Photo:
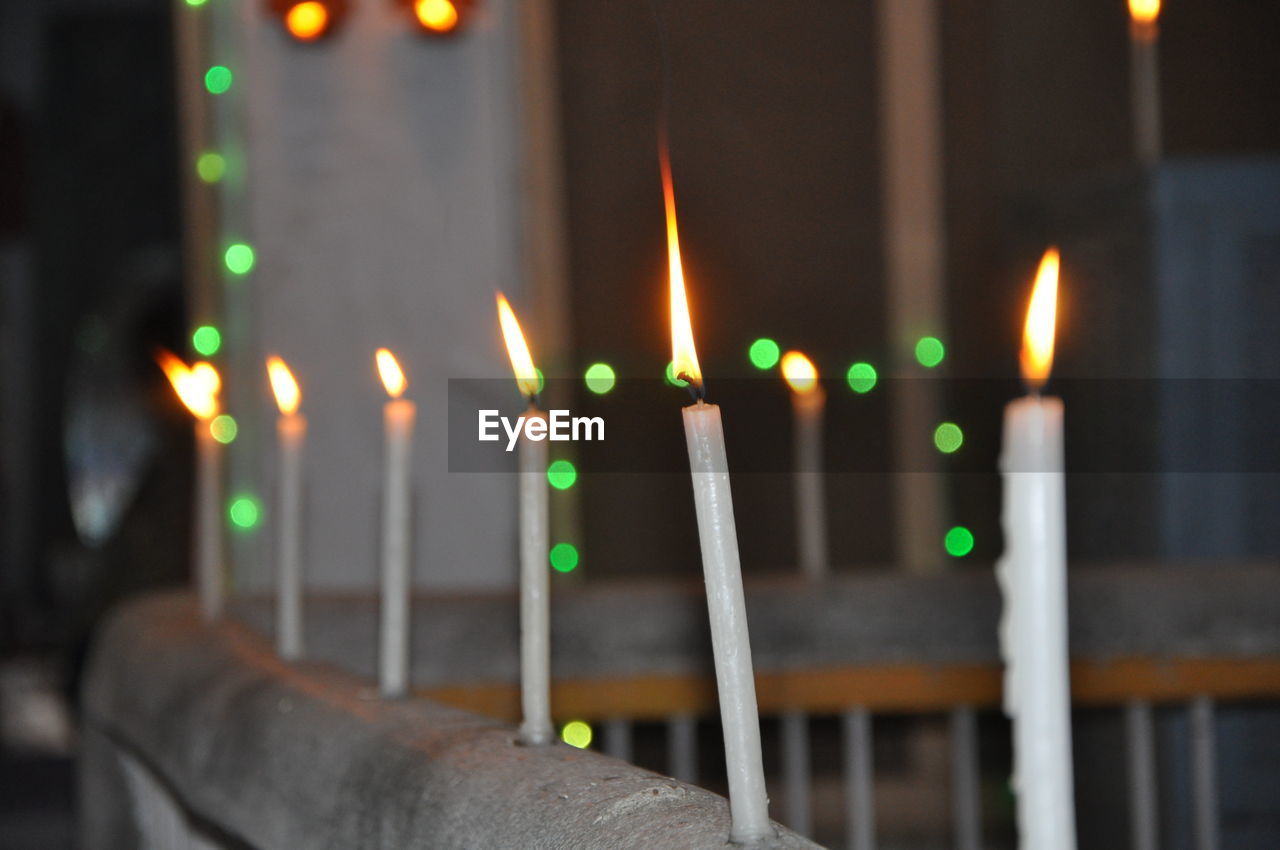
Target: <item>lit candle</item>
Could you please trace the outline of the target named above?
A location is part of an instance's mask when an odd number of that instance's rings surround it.
[[[280,657],[291,660],[303,655],[301,533],[302,493],[302,460],[306,431],[306,418],[297,412],[300,404],[300,389],[290,370],[281,358],[273,356],[267,359],[268,376],[280,414],[277,423],[279,453],[277,600],[277,646]]]
[[[794,493],[798,558],[802,573],[809,578],[821,578],[828,571],[828,554],[825,500],[823,492],[824,479],[821,471],[823,460],[823,420],[826,396],[819,382],[816,367],[804,354],[790,350],[781,358],[781,371],[792,392],[793,430]]]
[[[390,350],[381,347],[376,353],[376,363],[382,381],[390,399],[384,406],[384,432],[385,436],[382,519],[382,585],[379,669],[380,690],[384,697],[399,697],[407,694],[408,684],[410,630],[410,549],[411,449],[416,410],[414,403],[401,397],[408,381]]]
[[[496,297],[501,329],[519,390],[529,403],[520,440],[519,458],[521,678],[522,721],[519,740],[528,745],[550,744],[554,737],[550,711],[549,579],[547,562],[549,531],[547,465],[547,441],[530,439],[530,432],[546,435],[546,414],[537,407],[536,399],[539,388],[539,378],[517,318],[505,297],[499,292]]]
[[[1139,163],[1145,166],[1153,165],[1161,158],[1161,117],[1157,50],[1158,36],[1158,17],[1161,10],[1161,0],[1129,0],[1131,61],[1130,68],[1135,152]]]
[[[746,844],[759,841],[772,835],[762,762],[760,732],[742,580],[720,407],[704,401],[704,388],[693,339],[679,249],[673,187],[665,146],[661,154],[668,245],[673,374],[688,383],[697,401],[683,410],[710,620],[713,654],[725,748],[731,822],[730,841]]]
[[[214,436],[210,426],[219,409],[218,395],[221,384],[217,371],[209,363],[199,362],[190,367],[170,352],[160,349],[155,357],[182,402],[195,417],[196,464],[193,503],[194,520],[193,539],[193,557],[197,593],[202,613],[206,619],[213,620],[221,617],[223,602],[221,499],[221,446]]]
[[[1041,261],[1027,315],[1021,359],[1022,372],[1031,394],[1006,406],[1001,467],[1004,481],[1003,516],[1006,549],[995,570],[1005,601],[999,636],[1005,664],[1004,706],[1013,723],[1014,745],[1013,789],[1017,795],[1017,818],[1021,847],[1030,850],[1068,850],[1075,847],[1067,631],[1065,513],[1063,458],[1063,404],[1059,398],[1042,398],[1038,392],[1049,376],[1053,354],[1059,259],[1056,249],[1048,250]]]

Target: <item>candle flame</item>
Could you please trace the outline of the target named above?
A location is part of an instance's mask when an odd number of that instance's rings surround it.
[[[414,14],[420,24],[429,31],[441,34],[449,33],[457,27],[460,17],[458,8],[452,0],[415,0],[413,7]]]
[[[1024,381],[1034,390],[1039,389],[1048,379],[1053,363],[1060,259],[1057,248],[1050,247],[1044,254],[1038,269],[1026,317],[1021,355],[1021,365]]]
[[[376,353],[376,364],[383,384],[388,394],[393,398],[400,398],[407,386],[407,380],[398,362],[392,353],[387,348],[379,348]]]
[[[815,366],[808,357],[797,351],[788,351],[781,359],[781,369],[784,379],[793,391],[799,394],[809,394],[818,388],[818,374]]]
[[[500,291],[496,296],[501,328],[508,354],[519,390],[522,394],[531,399],[538,394],[539,383],[538,374],[533,362],[528,346],[516,316],[505,296]]]
[[[208,420],[216,415],[219,407],[217,397],[221,384],[217,371],[209,363],[199,362],[190,368],[179,358],[168,350],[158,349],[155,355],[155,359],[166,375],[177,395],[190,412],[199,419]]]
[[[269,356],[266,363],[270,382],[275,399],[280,412],[285,415],[292,415],[298,410],[301,396],[299,386],[291,371],[281,357]]]
[[[285,26],[290,34],[301,41],[313,41],[325,34],[330,22],[330,12],[325,3],[314,0],[306,0],[292,4],[285,16]]]
[[[680,253],[673,184],[670,167],[669,154],[664,143],[660,149],[660,162],[662,177],[666,223],[669,270],[669,293],[672,342],[672,374],[677,378],[688,381],[700,392],[702,384],[702,376],[693,339],[690,314]]]
[[[1128,0],[1129,13],[1134,24],[1150,25],[1155,23],[1160,13],[1162,4],[1160,0]]]

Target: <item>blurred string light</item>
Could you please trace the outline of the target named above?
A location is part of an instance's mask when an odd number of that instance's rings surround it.
[[[579,565],[579,554],[577,549],[573,544],[561,542],[553,546],[549,553],[549,560],[552,566],[556,571],[564,573],[572,572]]]
[[[935,367],[941,363],[945,355],[945,348],[941,340],[932,336],[926,336],[919,339],[915,347],[915,357],[920,364],[929,368]]]
[[[200,7],[205,5],[209,0],[185,0],[186,5],[193,7]]]
[[[974,547],[975,539],[971,531],[963,526],[957,526],[949,529],[944,538],[944,546],[947,553],[954,557],[963,557],[969,554]]]
[[[584,749],[591,745],[593,734],[591,726],[582,720],[574,720],[566,723],[561,729],[561,738],[565,743],[577,748]]]
[[[224,178],[226,171],[226,162],[224,157],[216,152],[209,151],[203,153],[197,158],[196,167],[197,174],[203,182],[211,184],[219,182]]]
[[[780,348],[777,342],[768,338],[759,338],[752,343],[748,350],[748,356],[751,363],[758,369],[765,370],[770,369],[777,364],[780,358]]]
[[[210,433],[214,439],[223,444],[228,444],[235,440],[238,433],[238,426],[236,421],[230,414],[220,414],[212,419],[209,426]]]
[[[687,387],[689,382],[677,378],[674,372],[674,362],[669,362],[666,367],[664,374],[664,379],[669,385],[679,387]]]
[[[462,19],[463,10],[461,0],[412,0],[412,8],[415,19],[425,33],[440,36],[451,35],[457,30]]]
[[[215,95],[219,95],[229,90],[233,82],[233,75],[230,69],[221,65],[214,65],[207,70],[204,77],[204,82],[208,92]]]
[[[587,388],[595,394],[604,394],[613,389],[616,383],[616,374],[613,368],[606,363],[600,362],[587,367],[584,378]]]
[[[192,334],[192,345],[196,352],[205,357],[213,356],[219,351],[222,341],[220,331],[213,325],[203,325],[196,328]]]
[[[233,525],[242,529],[251,529],[256,527],[261,519],[261,508],[257,499],[249,495],[241,495],[232,500],[228,509],[228,518]]]
[[[846,376],[848,384],[853,391],[860,394],[865,394],[875,387],[878,380],[878,373],[870,363],[858,362],[850,366]]]
[[[577,472],[573,463],[566,459],[558,459],[550,463],[547,472],[548,483],[553,487],[559,490],[566,490],[573,486],[577,478]]]
[[[962,429],[954,423],[945,422],[938,425],[934,433],[934,442],[937,449],[941,452],[947,454],[955,453],[962,445],[964,438]]]
[[[243,275],[251,271],[256,261],[255,253],[252,247],[245,243],[234,243],[227,247],[224,253],[224,262],[227,269],[234,274]]]
[[[317,40],[326,34],[330,28],[333,16],[327,3],[316,0],[305,0],[290,5],[284,15],[284,24],[288,33],[298,41],[308,42]]]

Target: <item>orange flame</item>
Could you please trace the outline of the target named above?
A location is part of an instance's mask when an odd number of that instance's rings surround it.
[[[660,161],[662,176],[666,221],[669,270],[669,293],[672,342],[672,374],[676,377],[688,381],[701,390],[702,378],[692,332],[690,314],[680,253],[674,192],[668,152],[664,143],[660,150]]]
[[[400,398],[407,386],[407,380],[401,368],[393,354],[387,348],[379,348],[376,353],[376,363],[383,384],[388,394],[394,398]]]
[[[1128,0],[1129,13],[1133,22],[1140,25],[1151,25],[1155,24],[1160,13],[1162,4],[1160,0]]]
[[[818,389],[818,374],[815,366],[808,357],[797,351],[788,351],[781,359],[781,369],[783,377],[792,390],[798,394],[808,394]]]
[[[299,407],[301,395],[298,383],[285,362],[280,357],[272,355],[268,358],[266,363],[270,382],[277,405],[281,413],[287,416],[296,413]]]
[[[316,0],[306,0],[293,4],[288,10],[285,17],[286,30],[295,38],[301,41],[313,41],[325,34],[330,22],[330,12],[325,4]]]
[[[501,328],[509,357],[520,393],[532,399],[537,393],[539,388],[539,378],[526,341],[514,312],[504,295],[499,291],[496,298]]]
[[[217,397],[221,383],[217,372],[209,363],[199,362],[189,368],[179,357],[164,349],[160,349],[156,351],[155,359],[166,375],[179,398],[191,413],[199,419],[206,420],[210,419],[218,413],[219,406]]]
[[[1044,254],[1038,269],[1026,317],[1021,355],[1021,367],[1024,380],[1031,389],[1038,390],[1048,379],[1053,362],[1060,258],[1057,248],[1050,247]]]
[[[439,34],[445,34],[452,31],[457,27],[460,17],[457,5],[451,0],[415,0],[413,7],[414,14],[419,23],[428,31]]]

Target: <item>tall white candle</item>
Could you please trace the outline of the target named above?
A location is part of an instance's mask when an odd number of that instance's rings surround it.
[[[1150,167],[1159,161],[1162,153],[1161,112],[1158,66],[1158,18],[1162,0],[1129,0],[1130,19],[1130,75],[1135,153],[1139,164]]]
[[[496,298],[501,328],[518,387],[529,403],[519,449],[520,636],[522,722],[519,739],[526,745],[545,745],[555,740],[550,709],[550,629],[548,553],[549,535],[547,464],[547,416],[535,405],[540,381],[518,320],[504,295],[498,293]]]
[[[277,565],[277,651],[282,658],[290,660],[301,658],[304,650],[302,614],[302,494],[303,490],[302,461],[306,432],[306,418],[297,412],[300,401],[300,391],[297,383],[284,361],[278,357],[269,357],[267,363],[268,373],[280,415],[277,421],[279,459],[277,532],[278,536]]]
[[[1005,600],[999,635],[1005,663],[1004,709],[1013,722],[1014,746],[1013,788],[1017,796],[1017,819],[1022,850],[1069,850],[1075,846],[1067,629],[1065,511],[1063,459],[1063,405],[1060,399],[1039,397],[1038,388],[1047,379],[1052,359],[1058,271],[1058,253],[1050,248],[1041,263],[1028,314],[1023,353],[1023,375],[1035,394],[1013,401],[1006,409],[1000,466],[1004,481],[1003,525],[1007,547],[995,570]]]
[[[382,581],[380,635],[379,680],[382,696],[392,698],[407,694],[411,635],[410,612],[411,573],[410,568],[412,478],[411,473],[411,450],[416,411],[415,403],[400,397],[408,383],[393,354],[384,348],[377,351],[377,364],[385,387],[392,398],[384,405],[384,472],[383,477],[381,575]]]
[[[781,372],[792,391],[793,431],[793,479],[798,563],[803,574],[810,578],[820,578],[828,574],[829,562],[824,477],[821,471],[823,460],[823,424],[826,396],[819,382],[816,368],[806,355],[790,350],[781,359]]]
[[[762,841],[772,835],[761,753],[760,732],[745,603],[723,428],[719,407],[704,401],[701,373],[694,344],[679,249],[674,194],[665,146],[662,150],[662,171],[667,228],[672,336],[672,370],[676,377],[688,381],[697,399],[682,412],[690,465],[709,613],[714,661],[725,748],[731,822],[729,840],[745,844]]]

